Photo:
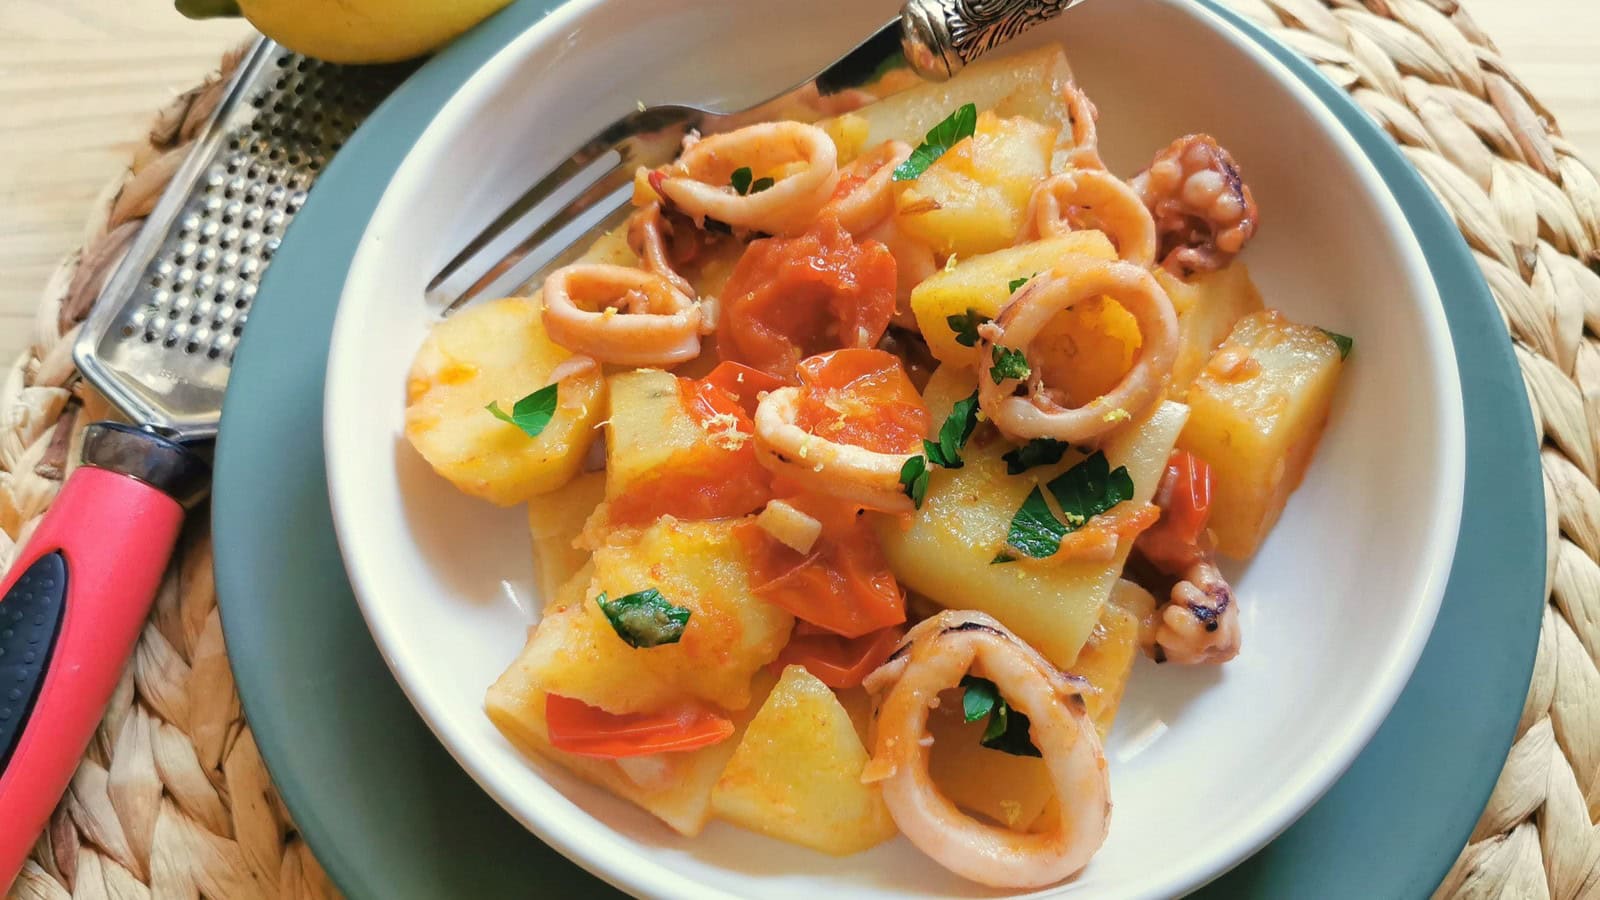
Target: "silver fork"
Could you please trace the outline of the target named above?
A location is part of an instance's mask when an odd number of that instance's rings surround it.
[[[822,97],[866,84],[899,53],[919,76],[943,81],[985,53],[1071,7],[1082,0],[907,0],[898,16],[810,80],[757,105],[733,112],[686,105],[657,105],[629,113],[598,132],[515,201],[447,263],[427,286],[427,299],[446,315],[484,293],[505,296],[580,255],[593,237],[620,224],[626,217],[634,170],[641,166],[652,168],[671,162],[689,131],[710,134],[760,119],[760,111],[799,93],[814,90]]]

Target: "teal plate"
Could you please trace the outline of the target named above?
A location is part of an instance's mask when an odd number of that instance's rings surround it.
[[[327,170],[277,253],[233,370],[217,451],[213,512],[217,583],[228,647],[246,713],[282,797],[333,880],[352,898],[409,898],[601,895],[615,892],[537,840],[497,806],[453,761],[409,705],[375,648],[348,586],[330,522],[322,445],[322,395],[329,334],[344,275],[368,219],[402,158],[443,104],[480,65],[556,5],[546,0],[522,0],[419,69],[363,126]],[[1501,318],[1456,227],[1390,139],[1342,92],[1286,47],[1226,10],[1217,10],[1294,71],[1340,119],[1380,171],[1420,240],[1444,303],[1459,364],[1467,426],[1466,500],[1455,562],[1441,613],[1414,676],[1387,721],[1348,772],[1308,813],[1269,846],[1203,891],[1206,897],[1422,898],[1432,892],[1470,833],[1509,747],[1531,670],[1544,596],[1543,494],[1531,415]]]

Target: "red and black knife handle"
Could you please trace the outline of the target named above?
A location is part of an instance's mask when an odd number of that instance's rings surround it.
[[[209,486],[209,465],[190,450],[153,432],[115,423],[97,423],[86,429],[81,466],[75,470],[0,586],[0,889],[12,883],[72,777],[136,643],[181,529],[185,509],[203,498]]]

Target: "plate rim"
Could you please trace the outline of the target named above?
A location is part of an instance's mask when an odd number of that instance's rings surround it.
[[[389,99],[322,178],[334,184],[353,179],[380,177],[381,167],[368,166],[360,170],[353,161],[359,150],[381,142],[374,135],[387,129],[409,130],[404,121],[408,119],[429,121],[442,101],[455,93],[455,89],[483,62],[520,34],[540,13],[540,4],[526,0],[509,9],[428,64]],[[240,580],[242,561],[226,549],[236,544],[225,539],[229,533],[237,533],[240,523],[234,501],[241,484],[234,465],[247,466],[242,450],[235,456],[236,448],[243,446],[230,439],[230,434],[245,430],[224,428],[218,451],[218,496],[213,512],[216,523],[219,603],[222,607],[223,621],[231,646],[247,645],[249,638],[239,612],[244,600],[234,603],[231,597],[242,596],[249,584],[248,579]],[[306,785],[274,762],[282,759],[281,747],[272,746],[281,742],[283,736],[257,733],[263,754],[281,787],[285,787],[284,798],[306,829],[307,836],[321,849],[325,849],[332,836],[319,836],[320,824],[306,824],[318,820],[316,815],[306,815],[305,811],[312,802],[305,789]],[[322,210],[331,207],[332,201],[317,202],[325,194],[332,195],[334,190],[317,190],[285,242],[279,257],[293,257],[296,248],[311,241],[311,231],[326,229],[332,220]],[[1226,10],[1218,10],[1207,3],[1208,10],[1241,30],[1270,53],[1290,52],[1250,24],[1238,19]],[[248,712],[255,712],[258,720],[272,718],[263,711],[261,693],[264,688],[259,678],[247,675],[239,678],[239,688]],[[336,853],[325,857],[336,880],[348,888],[358,882],[352,867],[344,865],[344,854]],[[1356,130],[1341,112],[1359,112],[1351,101],[1340,92],[1336,100],[1325,97],[1320,98],[1348,132]],[[256,357],[255,344],[247,337],[240,358],[239,372],[252,371]],[[1302,81],[1306,81],[1308,65],[1292,56],[1288,59],[1278,58]],[[1532,434],[1531,414],[1526,412],[1526,398],[1518,381],[1516,388],[1524,411],[1525,431],[1530,438]],[[263,290],[273,290],[285,277],[269,277]],[[1386,173],[1380,166],[1380,175],[1393,193],[1393,173]],[[1451,228],[1454,239],[1458,258],[1465,249],[1458,234]],[[1526,668],[1531,671],[1533,642],[1527,641]],[[1479,278],[1480,302],[1493,304]],[[1530,439],[1527,452],[1537,471],[1537,456]],[[1511,721],[1504,729],[1505,747],[1510,743],[1510,725],[1515,723],[1514,710]],[[403,149],[393,156],[396,163],[411,148],[409,139]],[[1486,797],[1493,782],[1492,776],[1482,786],[1482,797]],[[1401,206],[1409,221],[1414,211],[1402,201]],[[1506,363],[1511,360],[1508,340],[1502,354]],[[365,222],[363,218],[354,225],[358,233],[364,230]],[[239,407],[242,402],[225,408],[224,425],[230,424],[226,409]],[[1465,837],[1472,823],[1467,821],[1461,830],[1461,838]],[[1530,616],[1534,624],[1530,634],[1537,635],[1537,617]],[[235,385],[252,383],[249,377],[235,380]],[[1539,603],[1543,603],[1541,574],[1539,581]],[[1536,540],[1542,544],[1544,533],[1539,529]],[[1543,554],[1539,553],[1540,564],[1537,569],[1542,573]],[[1442,209],[1431,210],[1434,216],[1442,215]],[[1433,262],[1425,241],[1424,250]],[[1538,494],[1538,503],[1542,507],[1542,494]],[[288,267],[274,267],[274,273]],[[1417,179],[1416,173],[1410,172],[1410,178]],[[343,571],[341,567],[337,572],[342,579]],[[1318,85],[1308,82],[1314,91]],[[368,163],[373,154],[366,153]],[[251,329],[252,334],[264,329]],[[454,86],[445,89],[453,80]]]

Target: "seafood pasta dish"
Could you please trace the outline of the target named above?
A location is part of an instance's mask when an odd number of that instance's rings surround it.
[[[902,835],[940,866],[980,884],[1022,890],[1069,880],[1088,865],[1115,821],[1104,749],[1139,654],[1170,667],[1217,667],[1250,650],[1224,564],[1253,556],[1311,464],[1353,341],[1276,311],[1255,289],[1245,262],[1260,216],[1242,165],[1209,134],[1176,135],[1137,171],[1109,171],[1096,146],[1099,115],[1057,46],[978,63],[940,85],[891,69],[868,88],[769,110],[731,131],[690,137],[673,163],[636,172],[630,218],[525,295],[475,304],[437,323],[417,353],[407,383],[406,437],[439,476],[490,504],[526,505],[543,612],[484,700],[487,716],[515,746],[642,807],[679,835],[694,836],[716,819],[825,854],[851,855]]]

